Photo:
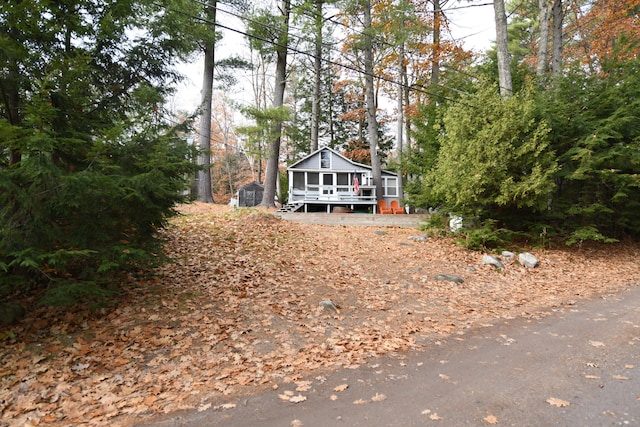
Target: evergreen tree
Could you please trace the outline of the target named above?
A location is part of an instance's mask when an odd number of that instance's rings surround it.
[[[183,14],[173,11],[187,9],[182,0],[116,0],[107,2],[94,0],[74,0],[59,2],[17,0],[0,4],[0,169],[0,293],[29,289],[35,286],[47,286],[51,300],[73,303],[79,297],[105,293],[104,284],[113,282],[114,274],[127,268],[135,268],[157,259],[158,240],[156,232],[174,212],[173,206],[181,201],[187,173],[191,171],[189,149],[178,128],[164,120],[163,103],[177,77],[170,67],[174,61],[185,58],[195,47],[194,39],[181,31],[188,26]]]
[[[442,206],[448,211],[467,216],[499,220],[506,226],[518,229],[516,212],[544,212],[550,195],[554,187],[553,177],[558,165],[549,146],[549,126],[540,119],[533,92],[526,90],[504,100],[500,98],[495,86],[484,83],[475,94],[461,97],[460,101],[447,109],[442,120],[443,129],[438,135],[440,148],[432,169],[425,174],[422,183],[421,200],[430,202],[430,206]]]
[[[552,90],[544,94],[544,106],[547,120],[552,128],[551,138],[561,166],[556,178],[558,188],[552,207],[558,231],[569,235],[568,242],[575,243],[585,240],[607,240],[631,235],[637,237],[640,233],[640,220],[637,215],[640,201],[640,181],[637,176],[640,168],[640,68],[636,60],[624,63],[611,64],[604,75],[586,76],[583,69],[577,69],[558,81]]]

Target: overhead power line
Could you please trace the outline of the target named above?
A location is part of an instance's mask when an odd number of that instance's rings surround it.
[[[213,22],[209,19],[194,15],[190,13],[174,9],[171,9],[175,12],[183,14],[191,18],[241,35],[281,48],[286,49],[290,52],[313,58],[316,56],[291,46],[286,45],[240,30],[218,22]],[[324,58],[320,58],[324,63],[346,69],[357,73],[361,75],[368,76],[400,87],[453,102],[461,102],[452,98],[420,88],[402,83],[392,79],[367,72],[356,67]],[[195,2],[203,4],[200,1],[194,0]]]

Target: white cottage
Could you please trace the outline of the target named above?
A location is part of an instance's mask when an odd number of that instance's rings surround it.
[[[371,211],[376,214],[377,204],[376,190],[372,177],[372,170],[371,166],[353,162],[333,149],[326,147],[318,150],[288,167],[289,189],[288,205],[291,211],[302,209],[306,212],[332,212],[335,207],[341,207],[351,209],[355,211]],[[399,199],[397,174],[383,169],[382,176],[383,199],[388,202]]]

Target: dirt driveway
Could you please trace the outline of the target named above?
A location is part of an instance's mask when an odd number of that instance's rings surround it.
[[[492,326],[474,328],[466,333],[431,342],[425,352],[412,352],[400,357],[375,359],[355,370],[342,370],[329,375],[315,376],[303,390],[296,390],[296,384],[253,396],[247,396],[233,408],[218,408],[172,416],[148,425],[152,427],[194,426],[259,427],[295,426],[316,427],[339,426],[460,426],[464,425],[551,426],[593,426],[640,425],[640,286],[632,289],[592,301],[554,310],[553,314],[541,320],[518,319],[498,321]],[[300,396],[297,403],[278,398],[283,395]]]

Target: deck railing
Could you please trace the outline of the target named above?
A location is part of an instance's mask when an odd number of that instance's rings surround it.
[[[289,196],[290,202],[346,202],[376,202],[376,190],[375,186],[360,186],[358,194],[355,194],[353,185],[308,185],[303,189],[298,189],[294,188]]]

